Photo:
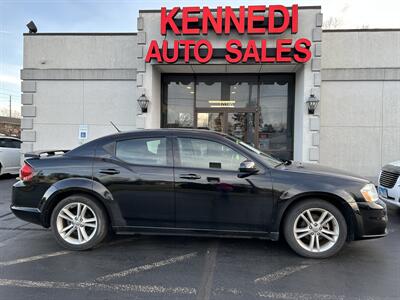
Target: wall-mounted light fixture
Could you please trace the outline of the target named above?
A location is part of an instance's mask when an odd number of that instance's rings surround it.
[[[147,113],[148,109],[148,105],[150,101],[149,100],[144,93],[138,98],[138,100],[137,101],[141,109],[142,113]]]
[[[314,114],[315,112],[316,107],[318,106],[319,100],[320,99],[316,98],[314,94],[310,94],[310,96],[308,100],[306,102],[308,109],[308,113],[310,114]]]

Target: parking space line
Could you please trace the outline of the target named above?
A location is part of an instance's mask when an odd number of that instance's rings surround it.
[[[300,271],[309,267],[311,265],[300,265],[298,266],[290,266],[279,270],[273,273],[268,274],[262,277],[258,278],[253,281],[256,283],[268,283],[274,281],[279,280],[283,278],[296,272]]]
[[[132,268],[119,272],[114,273],[96,278],[95,282],[96,281],[99,282],[103,282],[111,280],[118,278],[124,277],[128,275],[139,273],[145,271],[151,270],[157,268],[168,265],[183,261],[191,258],[197,255],[197,252],[192,252],[194,253],[191,253],[171,258],[153,263],[140,266]]]
[[[306,300],[378,300],[389,299],[387,298],[376,297],[370,296],[366,297],[360,296],[346,296],[342,295],[322,294],[316,294],[318,293],[312,294],[305,293],[289,292],[284,292],[266,291],[262,291],[257,293],[259,297],[271,299],[290,300],[295,300],[299,299]]]
[[[43,281],[18,280],[4,279],[0,279],[0,286],[12,287],[35,288],[62,289],[85,289],[101,291],[120,292],[138,292],[142,293],[165,294],[195,295],[197,292],[195,288],[185,287],[168,287],[153,285],[146,285],[124,284],[108,284],[92,282],[73,283],[65,282]]]
[[[208,249],[206,255],[203,274],[199,289],[199,292],[197,298],[199,300],[209,300],[211,296],[211,292],[213,285],[213,279],[215,270],[217,253],[218,251],[218,241],[215,241]]]
[[[16,259],[10,261],[0,262],[0,267],[5,266],[15,265],[17,264],[35,261],[48,258],[64,255],[72,253],[71,251],[59,251],[57,252],[39,255],[23,258]],[[121,244],[132,241],[133,240],[138,238],[128,238],[130,239],[118,240],[114,241],[107,244],[105,244],[105,246],[109,246]],[[3,247],[8,244],[9,239],[6,240],[1,242],[0,243],[0,248]],[[12,239],[15,237],[11,238]]]
[[[61,251],[57,252],[39,255],[23,258],[12,260],[10,261],[0,262],[0,266],[7,266],[14,265],[22,263],[30,262],[39,260],[47,258],[59,256],[71,253],[70,251]]]
[[[345,296],[341,296],[325,294],[309,294],[301,293],[283,292],[263,291],[257,293],[259,297],[267,298],[271,299],[292,300],[300,299],[309,300],[343,300],[347,298]]]
[[[91,282],[67,282],[45,281],[18,280],[12,279],[0,279],[0,287],[32,288],[63,289],[83,290],[117,292],[133,292],[153,294],[197,295],[201,294],[196,288],[188,287],[168,287],[156,285],[119,284]],[[300,299],[305,300],[382,300],[386,298],[371,296],[366,297],[360,296],[355,297],[351,296],[327,294],[291,292],[267,291],[260,291],[256,293],[256,296],[263,298],[285,300],[296,300]],[[242,296],[243,292],[239,289],[235,288],[231,288],[217,287],[213,293],[215,295],[228,294],[232,296]]]
[[[4,227],[0,227],[0,230],[5,231],[49,231],[48,229],[44,228],[16,228]]]

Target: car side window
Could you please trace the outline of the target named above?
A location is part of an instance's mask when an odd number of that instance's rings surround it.
[[[216,169],[236,171],[239,169],[240,163],[247,159],[247,158],[225,145],[212,141],[202,139],[186,138],[178,138],[178,151],[179,151],[181,167],[212,169]]]
[[[0,139],[0,148],[15,148],[14,144],[14,140],[10,139],[6,139],[2,138],[4,139]]]
[[[12,148],[20,149],[21,147],[21,142],[17,140],[12,140]]]
[[[163,166],[167,165],[167,146],[166,138],[145,138],[141,139],[134,139],[119,141],[116,142],[116,157],[128,163],[133,164],[146,165]]]

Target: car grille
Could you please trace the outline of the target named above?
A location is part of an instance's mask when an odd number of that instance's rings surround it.
[[[393,188],[396,183],[399,176],[399,174],[394,173],[386,171],[382,171],[381,174],[379,181],[380,185],[387,188]]]

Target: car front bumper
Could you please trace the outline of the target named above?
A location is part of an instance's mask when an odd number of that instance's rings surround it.
[[[365,239],[383,237],[387,235],[387,225],[388,221],[386,204],[381,200],[371,203],[365,202],[361,202],[355,203],[358,207],[356,214],[356,223],[357,230],[355,235],[355,239]]]
[[[400,176],[397,175],[398,177],[395,183],[390,187],[381,185],[381,183],[382,171],[381,172],[379,176],[379,183],[378,187],[379,197],[382,200],[387,203],[395,206],[400,207]],[[400,172],[400,167],[389,165],[385,165],[382,170],[385,170],[385,171],[389,172],[395,176]]]

